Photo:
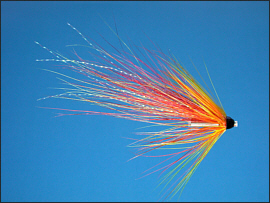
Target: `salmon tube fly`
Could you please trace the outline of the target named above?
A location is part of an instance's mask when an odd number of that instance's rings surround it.
[[[143,138],[136,139],[130,146],[137,149],[136,154],[132,159],[140,156],[149,157],[160,157],[162,161],[145,172],[145,176],[155,172],[160,172],[160,183],[163,199],[170,198],[176,194],[180,196],[185,186],[199,165],[213,146],[225,131],[238,125],[231,117],[227,116],[217,95],[213,97],[197,81],[178,61],[172,54],[165,55],[156,45],[156,50],[150,50],[144,47],[135,46],[131,48],[110,28],[119,40],[122,47],[121,51],[107,42],[116,52],[110,53],[96,43],[90,41],[74,27],[68,23],[85,41],[89,49],[93,51],[92,55],[95,61],[85,60],[76,54],[77,60],[69,59],[58,53],[50,50],[37,42],[36,43],[54,55],[54,59],[40,59],[36,61],[50,61],[62,63],[63,68],[71,70],[81,75],[80,79],[50,70],[46,70],[62,76],[61,80],[70,87],[62,89],[63,93],[42,98],[57,98],[68,99],[85,102],[107,108],[110,112],[99,112],[84,110],[61,109],[70,113],[58,115],[106,115],[148,123],[154,126],[162,127],[162,130],[151,132],[142,132]],[[216,92],[207,70],[207,72],[214,90]]]

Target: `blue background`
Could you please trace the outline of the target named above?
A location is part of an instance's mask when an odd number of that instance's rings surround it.
[[[214,84],[227,114],[239,121],[239,127],[226,132],[215,145],[193,175],[183,192],[180,201],[269,201],[269,2],[1,2],[1,201],[157,201],[160,197],[159,192],[161,188],[154,190],[158,182],[158,173],[136,180],[142,172],[164,159],[157,158],[140,158],[127,162],[133,155],[127,146],[131,141],[122,137],[133,137],[138,128],[148,124],[103,116],[71,116],[55,117],[56,110],[38,108],[37,106],[93,110],[100,108],[82,103],[58,99],[50,99],[39,101],[37,99],[62,92],[49,87],[62,87],[56,75],[39,69],[42,68],[54,68],[57,63],[35,62],[36,59],[53,58],[48,52],[33,42],[36,41],[53,50],[57,50],[68,57],[72,56],[72,49],[65,46],[73,44],[85,44],[84,40],[67,25],[67,21],[85,35],[106,46],[96,31],[100,32],[107,40],[115,45],[119,45],[118,40],[104,23],[100,16],[114,29],[114,17],[120,36],[125,40],[129,39],[136,44],[142,43],[147,47],[152,46],[144,33],[161,47],[166,53],[168,49],[183,62],[185,66],[195,77],[199,78],[190,61],[189,56],[207,81],[203,60],[205,60]],[[90,57],[86,51],[82,51],[84,56]],[[179,196],[175,196],[172,200],[176,201]]]

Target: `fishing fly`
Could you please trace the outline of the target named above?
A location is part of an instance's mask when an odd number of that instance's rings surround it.
[[[54,98],[68,99],[86,102],[110,109],[110,113],[105,111],[99,112],[87,110],[62,109],[54,108],[71,112],[66,114],[61,113],[58,115],[106,115],[148,123],[154,126],[162,127],[162,130],[151,132],[140,132],[145,137],[136,139],[130,146],[138,149],[134,158],[142,156],[147,157],[158,157],[163,158],[161,162],[147,170],[147,175],[156,172],[161,172],[159,186],[162,185],[162,198],[174,197],[178,192],[180,196],[184,188],[199,165],[213,146],[226,130],[238,126],[237,122],[226,114],[214,87],[206,66],[205,66],[216,97],[212,96],[178,61],[175,56],[170,53],[166,55],[156,45],[154,50],[136,46],[129,46],[109,27],[119,40],[122,48],[117,50],[111,43],[105,41],[115,50],[115,54],[107,51],[97,43],[90,41],[77,29],[68,23],[68,25],[80,35],[87,44],[95,61],[86,60],[77,55],[77,60],[69,59],[58,53],[50,50],[39,43],[34,42],[54,55],[54,59],[40,59],[36,61],[50,61],[62,63],[63,67],[81,75],[80,78],[70,76],[51,70],[45,70],[61,76],[60,80],[68,86],[68,88],[60,88],[65,92],[55,95],[45,97],[41,99]]]

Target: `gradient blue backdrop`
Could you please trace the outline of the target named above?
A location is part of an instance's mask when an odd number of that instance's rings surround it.
[[[163,159],[140,158],[127,162],[133,155],[127,147],[130,141],[122,137],[135,137],[133,133],[146,124],[103,116],[73,116],[55,117],[56,110],[38,108],[36,106],[96,110],[95,106],[58,99],[36,100],[62,91],[49,88],[62,86],[54,74],[39,69],[52,68],[56,63],[35,62],[36,59],[53,58],[50,54],[33,42],[37,41],[53,50],[57,50],[68,57],[72,56],[71,49],[64,46],[74,44],[85,44],[81,37],[68,26],[67,21],[87,36],[101,43],[105,44],[96,31],[100,32],[108,41],[118,46],[118,40],[104,23],[100,16],[114,28],[114,15],[120,36],[124,39],[130,38],[135,44],[143,43],[147,47],[151,45],[144,32],[166,52],[169,48],[173,54],[179,58],[194,76],[198,78],[189,58],[190,57],[207,81],[203,60],[204,59],[209,69],[211,76],[227,114],[239,121],[239,127],[226,132],[215,145],[192,177],[181,196],[181,201],[269,201],[269,2],[1,2],[1,201],[155,201],[159,199],[160,188],[154,190],[157,184],[158,174],[154,174],[142,179],[136,180],[142,172]],[[84,56],[91,58],[85,51]]]

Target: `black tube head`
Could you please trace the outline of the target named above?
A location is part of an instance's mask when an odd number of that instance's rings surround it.
[[[235,122],[234,119],[230,118],[232,117],[227,116],[226,119],[226,129],[230,129],[234,127],[235,126]]]

